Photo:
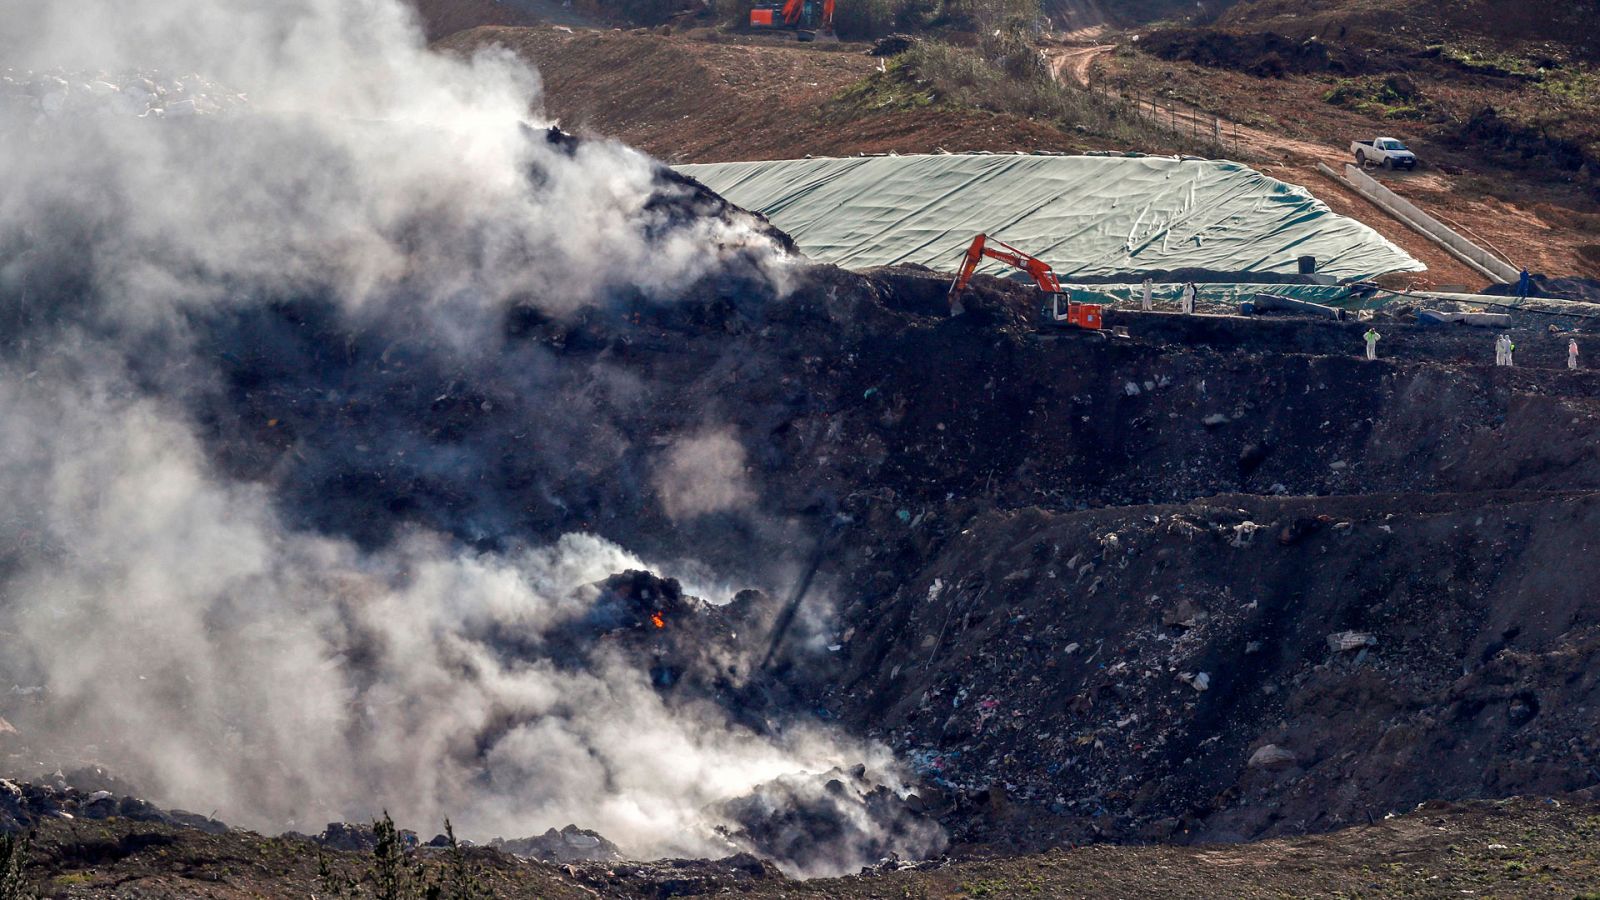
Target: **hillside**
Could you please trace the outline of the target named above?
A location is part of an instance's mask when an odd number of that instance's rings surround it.
[[[1430,44],[1468,42],[1513,52],[1536,49],[1539,44],[1551,44],[1584,58],[1600,58],[1600,37],[1592,23],[1600,8],[1593,0],[1447,0],[1418,4],[1395,4],[1374,0],[1236,0],[1215,20],[1219,27],[1250,31],[1272,31],[1299,39],[1316,38],[1375,48],[1417,48]]]
[[[957,77],[942,83],[916,67],[924,62],[946,64],[933,53],[884,61],[866,54],[864,45],[807,46],[757,39],[731,40],[704,31],[667,35],[539,28],[483,29],[454,35],[438,47],[462,54],[483,45],[506,45],[539,67],[545,82],[544,108],[568,127],[587,133],[616,137],[671,162],[700,162],[884,152],[1141,150],[1216,153],[1216,148],[1190,147],[1188,127],[1174,130],[1127,115],[1141,130],[1097,135],[1087,126],[1036,114],[1046,106],[996,91],[968,91]],[[1364,221],[1431,267],[1424,283],[1476,285],[1482,277],[1317,172],[1315,162],[1343,165],[1350,135],[1392,130],[1396,124],[1321,99],[1337,75],[1274,79],[1104,47],[1083,61],[1092,92],[1064,85],[1061,92],[1073,103],[1109,86],[1129,94],[1181,99],[1197,109],[1217,111],[1284,139],[1292,146],[1245,146],[1243,158],[1275,177],[1309,187],[1337,211]],[[1538,271],[1563,274],[1600,273],[1598,223],[1584,194],[1530,175],[1525,182],[1496,182],[1466,174],[1470,153],[1423,140],[1424,153],[1439,152],[1451,167],[1409,177],[1395,187],[1421,204],[1490,237],[1494,244]],[[1320,108],[1317,116],[1302,115],[1306,108]]]
[[[415,855],[423,864],[421,881],[439,884],[447,897],[636,898],[725,895],[759,898],[940,898],[1159,896],[1185,898],[1349,897],[1586,896],[1600,885],[1600,874],[1590,848],[1600,834],[1600,810],[1591,799],[1534,798],[1503,803],[1429,804],[1405,815],[1312,838],[1278,840],[1242,847],[1097,846],[1057,850],[1034,856],[900,868],[889,865],[860,877],[796,882],[750,860],[564,865],[528,861],[490,850],[468,849],[459,861],[450,850],[426,848]],[[58,820],[46,824],[23,872],[29,881],[58,896],[96,900],[133,897],[292,897],[353,895],[344,879],[357,878],[359,889],[373,890],[378,866],[373,855],[242,833],[214,835],[118,820],[76,824]],[[413,883],[407,867],[401,886]]]
[[[776,41],[728,41],[700,39],[694,35],[664,36],[642,32],[568,31],[551,28],[505,29],[485,28],[453,36],[437,45],[442,51],[464,53],[481,46],[499,45],[511,48],[538,67],[545,81],[544,110],[570,129],[619,139],[670,162],[701,162],[880,152],[916,152],[984,150],[1081,149],[1104,147],[1108,142],[1066,132],[1026,116],[976,109],[893,103],[847,108],[835,102],[841,94],[876,73],[881,61],[865,54],[862,44],[823,49]]]
[[[409,0],[419,17],[426,37],[430,41],[476,27],[490,25],[533,25],[538,19],[501,0]]]
[[[1600,166],[1595,62],[1544,24],[1489,40],[1478,0],[1415,11],[1382,40],[1369,1],[1223,4],[897,0],[854,7],[859,35],[905,25],[916,33],[841,42],[727,27],[743,7],[586,0],[309,0],[232,14],[209,0],[59,0],[27,12],[0,85],[0,423],[0,900],[96,898],[881,897],[1600,896],[1600,553]],[[1405,137],[1423,162],[1371,176],[1507,260],[1563,278],[1571,296],[1472,295],[1484,278],[1359,195],[1334,170],[1378,133]],[[892,154],[697,168],[674,163]]]

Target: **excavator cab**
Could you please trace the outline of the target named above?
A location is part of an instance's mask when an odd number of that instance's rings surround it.
[[[778,29],[793,29],[797,40],[804,42],[814,41],[820,36],[827,40],[837,41],[833,27],[835,0],[787,0],[782,3],[756,3],[751,10],[749,20],[750,27],[757,30]]]
[[[749,25],[754,28],[774,28],[783,26],[782,11],[785,5],[781,3],[755,4],[750,13]]]
[[[1051,323],[1076,328],[1099,331],[1102,327],[1102,305],[1072,302],[1063,293],[1054,293],[1050,295],[1050,303],[1042,311]]]

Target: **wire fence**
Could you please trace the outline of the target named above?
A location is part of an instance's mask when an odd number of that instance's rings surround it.
[[[1100,79],[1088,88],[1109,100],[1119,100],[1139,115],[1187,139],[1191,146],[1199,148],[1213,148],[1221,155],[1232,154],[1237,157],[1243,152],[1240,131],[1237,122],[1226,122],[1219,117],[1153,94],[1147,96],[1136,90],[1131,92],[1114,90],[1109,79]]]

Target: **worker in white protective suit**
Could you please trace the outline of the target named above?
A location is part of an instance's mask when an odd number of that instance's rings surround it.
[[[1371,360],[1376,360],[1376,346],[1381,337],[1375,328],[1369,327],[1369,330],[1365,333],[1364,337],[1366,348],[1366,359]]]
[[[1514,365],[1514,351],[1515,347],[1514,343],[1508,334],[1504,336],[1506,350],[1505,355],[1505,365],[1509,367]]]
[[[1152,279],[1147,277],[1143,281],[1142,288],[1141,309],[1144,311],[1152,311],[1153,307],[1153,292]]]
[[[1495,340],[1495,366],[1504,366],[1508,365],[1509,349],[1508,351],[1509,339],[1505,334],[1499,334]]]
[[[1192,314],[1195,308],[1195,304],[1197,297],[1197,290],[1193,282],[1184,285],[1181,297],[1182,312],[1186,314]]]
[[[1569,370],[1576,370],[1578,367],[1578,347],[1575,338],[1569,339],[1567,358],[1568,366]]]

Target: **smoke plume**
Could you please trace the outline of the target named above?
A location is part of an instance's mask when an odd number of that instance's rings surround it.
[[[746,507],[755,498],[745,471],[746,455],[743,446],[725,429],[686,437],[674,443],[667,453],[664,465],[658,470],[656,487],[664,509],[671,518],[678,519]]]
[[[895,776],[883,751],[799,724],[750,730],[702,697],[669,698],[622,648],[599,640],[573,665],[541,651],[590,612],[598,580],[647,564],[599,535],[539,533],[516,518],[525,501],[501,497],[484,474],[528,456],[538,461],[537,501],[565,511],[631,453],[624,426],[631,376],[508,345],[504,321],[515,308],[561,320],[635,301],[668,302],[708,282],[760,285],[754,297],[779,297],[787,260],[753,217],[717,209],[643,156],[616,143],[548,138],[537,120],[538,76],[501,52],[454,60],[431,54],[400,0],[60,0],[48,4],[3,0],[0,87],[0,318],[0,489],[9,501],[0,519],[0,676],[46,688],[25,735],[35,753],[91,756],[173,802],[258,828],[307,830],[388,810],[418,828],[450,816],[472,837],[533,834],[571,821],[600,831],[636,856],[727,851],[714,810],[778,777],[865,763],[886,784]],[[676,445],[656,476],[636,479],[673,516],[735,511],[754,502],[736,437],[713,429]],[[326,486],[364,484],[371,502],[339,505]],[[581,435],[550,424],[582,413],[599,422]],[[447,415],[481,430],[469,441],[436,423]],[[845,846],[830,856],[841,869],[866,861]],[[440,498],[431,517],[406,516],[428,497]],[[260,432],[238,451],[240,427]]]

